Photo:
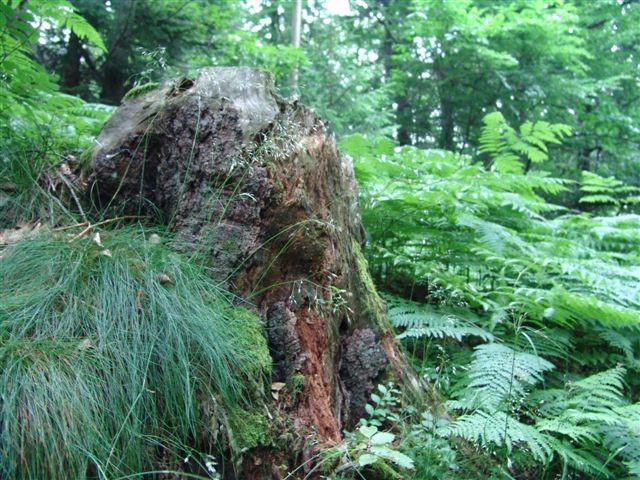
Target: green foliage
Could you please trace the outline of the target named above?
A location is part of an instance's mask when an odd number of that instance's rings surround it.
[[[363,425],[377,428],[354,433],[339,452],[344,477],[373,472],[383,477],[398,476],[397,450],[413,458],[416,478],[640,478],[639,396],[640,218],[637,214],[640,152],[637,64],[640,53],[640,3],[627,1],[565,2],[396,0],[351,3],[351,13],[334,15],[316,1],[304,6],[302,48],[289,47],[290,2],[181,1],[0,0],[0,229],[33,219],[77,222],[68,205],[77,205],[73,157],[88,147],[111,108],[80,100],[118,102],[128,88],[132,97],[165,77],[190,74],[200,66],[250,64],[270,70],[283,87],[292,68],[299,67],[299,98],[316,108],[338,135],[361,133],[342,140],[343,149],[354,156],[369,241],[367,256],[378,284],[396,296],[387,296],[390,316],[420,373],[435,382],[453,418],[438,418],[402,407],[396,388],[381,386],[372,396]],[[104,243],[55,235],[28,240],[0,253],[0,282],[11,287],[0,292],[0,344],[3,378],[1,476],[13,476],[6,468],[31,468],[35,475],[55,473],[116,477],[150,465],[154,441],[181,455],[204,420],[196,407],[201,395],[216,399],[203,410],[220,411],[248,395],[246,387],[269,363],[258,322],[211,286],[193,265],[131,232],[105,233]],[[231,443],[240,448],[256,446],[269,432],[259,410],[243,403],[222,416],[236,433]],[[354,244],[358,271],[373,299],[366,309],[376,323],[385,319],[358,244]],[[18,255],[34,258],[20,263],[23,274],[7,277]],[[331,309],[343,306],[343,291],[332,293]],[[154,271],[165,273],[173,282],[158,284]]]
[[[511,402],[518,403],[526,396],[527,387],[533,386],[541,381],[545,372],[554,369],[553,364],[536,355],[517,351],[506,346],[494,343],[477,346],[474,350],[473,359],[468,368],[467,378],[468,382],[463,390],[456,395],[460,399],[455,406],[464,405],[480,406],[491,412],[504,408],[504,405]]]
[[[552,452],[551,446],[546,438],[532,426],[520,422],[503,412],[487,412],[479,410],[471,414],[460,416],[451,426],[448,433],[483,445],[495,445],[500,447],[505,446],[510,454],[514,445],[524,445],[529,449],[534,459],[544,463],[548,461]]]
[[[541,163],[548,159],[547,143],[554,143],[559,144],[564,135],[570,134],[571,130],[567,125],[559,124],[551,124],[542,121],[534,123],[530,122],[523,123],[518,132],[508,125],[503,115],[497,111],[485,116],[483,120],[484,126],[479,141],[479,152],[490,155],[492,168],[501,173],[522,173],[525,165]],[[523,164],[522,156],[527,160]]]
[[[415,301],[388,295],[389,317],[425,377],[433,380],[447,398],[447,408],[461,415],[422,436],[439,450],[455,452],[461,439],[504,456],[519,470],[535,471],[543,479],[566,471],[612,478],[632,474],[638,457],[636,419],[638,384],[632,380],[627,388],[623,378],[634,379],[640,342],[640,280],[637,268],[639,217],[630,214],[607,217],[573,213],[546,198],[568,191],[571,184],[526,166],[548,160],[547,142],[556,143],[569,131],[562,125],[527,123],[517,131],[508,126],[500,114],[487,116],[481,142],[487,166],[451,152],[400,147],[385,139],[370,140],[358,135],[346,138],[341,145],[354,159],[361,190],[362,216],[369,235],[368,259],[378,284]],[[588,193],[620,195],[635,191],[614,180],[588,175]],[[416,441],[413,432],[408,437],[415,449]]]
[[[367,443],[359,443],[355,448],[355,452],[359,467],[363,467],[383,461],[389,461],[400,467],[409,469],[413,469],[413,461],[405,455],[390,448],[395,437],[394,435],[387,432],[378,431],[377,427],[371,426],[362,426],[357,430],[361,440]]]
[[[580,203],[592,204],[598,206],[610,206],[617,207],[621,210],[640,203],[640,197],[636,193],[640,190],[636,187],[626,185],[621,181],[613,177],[605,178],[591,172],[583,171],[580,191],[584,194],[579,200]]]
[[[437,0],[391,1],[372,4],[365,3],[354,5],[353,28],[358,34],[360,57],[377,56],[384,67],[383,78],[363,86],[363,91],[379,83],[391,96],[399,144],[478,154],[484,115],[498,109],[510,125],[530,119],[517,134],[527,136],[540,123],[570,125],[576,135],[556,149],[555,162],[545,162],[544,169],[575,180],[584,169],[606,176],[615,175],[633,185],[638,185],[638,104],[637,63],[640,41],[640,6],[635,2],[604,0],[597,2],[543,2],[463,0],[443,3]],[[543,156],[533,149],[534,158],[541,161]],[[507,158],[500,158],[510,166],[518,166]],[[531,168],[538,168],[533,159]]]
[[[77,9],[71,2],[64,0],[47,1],[39,0],[30,0],[28,6],[41,21],[52,21],[53,25],[59,28],[66,27],[81,39],[96,46],[101,51],[106,51],[105,45],[100,35],[87,21],[87,20],[77,13]]]
[[[6,128],[19,129],[26,122],[35,122],[44,126],[53,115],[66,115],[64,119],[58,117],[58,121],[67,120],[72,125],[81,124],[81,119],[73,120],[77,112],[69,111],[80,107],[84,104],[79,99],[59,94],[55,79],[38,63],[32,57],[31,46],[38,38],[38,27],[45,23],[67,28],[79,37],[85,39],[95,45],[99,50],[104,50],[104,43],[96,30],[79,15],[73,5],[65,0],[20,2],[18,6],[12,8],[7,0],[3,0],[0,5],[0,89],[4,102],[0,110],[0,123]]]
[[[495,338],[489,331],[477,326],[470,316],[469,312],[463,309],[447,308],[437,308],[431,305],[410,302],[398,297],[391,296],[387,298],[389,309],[389,315],[395,327],[404,330],[398,335],[398,339],[427,337],[439,339],[450,338],[461,342],[465,337],[474,336],[486,341],[491,341]]]
[[[0,472],[4,478],[113,478],[155,469],[159,447],[179,466],[179,459],[199,448],[198,440],[206,431],[212,440],[218,438],[218,422],[224,422],[224,412],[251,405],[262,390],[262,380],[270,368],[270,359],[257,317],[234,305],[231,298],[218,288],[199,267],[167,249],[158,238],[139,228],[98,232],[91,238],[79,238],[60,233],[44,232],[23,239],[0,252],[0,380],[3,399],[0,409]]]
[[[377,392],[371,393],[371,403],[366,404],[365,408],[368,418],[362,418],[359,423],[364,426],[372,427],[380,427],[385,423],[391,422],[394,423],[399,421],[399,417],[397,413],[400,391],[391,382],[387,385],[379,384],[377,388]]]
[[[68,1],[37,1],[21,2],[13,8],[5,0],[0,3],[0,95],[2,102],[0,109],[0,220],[0,227],[13,226],[18,222],[44,216],[51,217],[54,210],[60,214],[61,205],[52,198],[51,194],[57,184],[63,183],[58,172],[50,166],[69,153],[78,154],[90,145],[102,124],[111,112],[111,108],[102,105],[88,104],[76,97],[60,93],[53,77],[32,57],[32,44],[39,39],[39,27],[44,24],[66,28],[72,33],[94,44],[98,50],[105,48],[99,35],[78,13]]]
[[[381,474],[386,478],[402,478],[400,470],[412,470],[414,466],[412,459],[394,447],[395,435],[385,431],[381,431],[375,426],[362,425],[356,432],[347,433],[343,442],[324,451],[322,463],[332,467],[332,470],[343,478],[360,478],[368,469]],[[334,458],[340,460],[337,466],[333,463]]]

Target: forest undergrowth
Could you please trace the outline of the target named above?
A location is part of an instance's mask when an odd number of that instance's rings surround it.
[[[390,320],[414,368],[431,388],[425,404],[410,403],[392,382],[378,385],[357,428],[339,444],[318,453],[286,477],[460,479],[640,479],[640,198],[638,188],[603,174],[637,175],[637,139],[636,59],[624,52],[639,44],[630,28],[639,13],[632,2],[545,2],[481,9],[472,2],[415,2],[380,2],[379,12],[362,1],[358,29],[349,28],[348,19],[310,22],[316,30],[304,63],[301,50],[273,43],[283,36],[255,14],[258,28],[226,36],[236,5],[189,2],[192,16],[201,22],[206,8],[220,9],[217,58],[230,63],[259,63],[282,76],[300,62],[305,99],[312,99],[342,135],[355,130],[371,133],[341,137],[340,148],[354,159],[371,271],[386,301]],[[74,176],[88,157],[93,140],[113,109],[63,92],[51,71],[73,40],[81,44],[83,60],[112,58],[114,45],[101,37],[118,31],[102,21],[128,18],[108,10],[93,27],[68,0],[15,2],[0,1],[0,426],[0,478],[135,478],[177,474],[194,478],[219,478],[219,459],[199,453],[228,445],[238,451],[258,445],[268,426],[259,404],[266,397],[270,360],[259,320],[208,277],[205,268],[174,251],[170,232],[137,219],[97,218],[75,194],[86,179]],[[572,121],[583,130],[574,136],[566,125],[531,120],[514,129],[499,112],[481,116],[502,102],[508,118],[538,118],[555,109],[555,121]],[[464,153],[408,146],[370,132],[393,132],[400,139],[433,145],[436,136]],[[137,15],[157,7],[168,25],[171,2],[150,2]],[[132,68],[130,79],[162,80],[165,67],[150,75]],[[90,99],[98,99],[95,79],[76,87]],[[139,47],[130,54],[138,63],[159,53]],[[284,11],[270,2],[265,15],[281,22]],[[269,31],[269,39],[258,49],[257,30]],[[200,52],[191,68],[213,61]],[[337,37],[350,38],[351,46],[335,46]],[[381,29],[367,38],[359,29]],[[563,145],[563,157],[554,157],[554,147]],[[97,76],[84,64],[82,74]]]
[[[389,316],[416,369],[435,388],[442,402],[436,410],[401,405],[401,395],[384,401],[379,391],[373,396],[364,425],[371,423],[399,434],[401,452],[414,459],[414,478],[640,478],[640,383],[638,379],[640,336],[639,216],[636,212],[638,189],[585,171],[581,184],[552,177],[541,170],[527,170],[526,165],[548,162],[548,144],[559,143],[568,132],[567,126],[527,122],[515,131],[499,113],[487,115],[480,143],[482,155],[479,159],[438,150],[398,147],[385,137],[373,141],[356,134],[343,140],[340,147],[354,157],[361,198],[361,209],[368,236],[367,256],[373,274],[389,305]],[[573,211],[551,200],[576,189],[587,212]]]

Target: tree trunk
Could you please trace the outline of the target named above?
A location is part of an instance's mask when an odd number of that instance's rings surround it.
[[[81,81],[81,74],[80,70],[82,53],[82,44],[80,39],[73,31],[70,35],[66,53],[63,58],[63,62],[61,74],[61,84],[63,91],[70,93],[74,93],[80,85]]]
[[[212,276],[250,303],[263,320],[273,362],[273,381],[289,382],[296,378],[303,383],[299,394],[274,400],[273,411],[285,412],[292,421],[299,445],[310,444],[313,437],[320,445],[340,441],[342,429],[351,428],[364,413],[364,407],[375,384],[388,374],[414,389],[418,385],[406,367],[385,318],[383,305],[375,290],[362,254],[363,228],[360,222],[353,168],[348,158],[341,155],[323,123],[310,109],[275,95],[269,75],[250,68],[210,68],[201,71],[195,80],[179,79],[124,103],[102,129],[89,169],[95,201],[108,211],[161,213],[175,233],[175,248],[206,259]],[[246,458],[245,468],[250,478],[275,478],[271,469],[278,454],[266,449]],[[297,464],[302,447],[291,446],[280,454],[291,468]]]
[[[291,45],[295,48],[300,48],[301,30],[301,0],[293,0],[293,5],[291,21]],[[289,82],[290,92],[296,92],[298,83],[298,68],[296,64],[292,69],[290,73]]]
[[[402,18],[406,7],[401,4],[397,4],[392,1],[386,0],[380,2],[384,13],[384,17],[381,21],[384,29],[384,35],[380,54],[384,70],[385,82],[392,82],[392,74],[395,68],[393,54],[396,41],[387,22],[387,13],[390,18]],[[411,130],[410,126],[413,117],[408,99],[404,90],[405,86],[402,86],[402,91],[396,91],[394,95],[394,99],[397,106],[396,113],[396,122],[398,123],[397,138],[398,145],[410,145],[413,143],[411,139]],[[392,9],[397,7],[398,11]]]
[[[437,89],[438,93],[440,108],[440,123],[441,129],[438,143],[438,147],[445,150],[455,151],[454,132],[455,125],[454,118],[454,106],[450,98],[450,91],[446,86],[447,81],[446,68],[442,63],[441,59],[436,59],[434,66],[435,75],[438,81],[438,85]]]
[[[121,0],[113,2],[116,16],[109,44],[109,51],[102,69],[102,80],[100,98],[104,103],[118,105],[126,92],[126,82],[128,78],[130,44],[131,30],[134,20],[135,14],[136,0]]]

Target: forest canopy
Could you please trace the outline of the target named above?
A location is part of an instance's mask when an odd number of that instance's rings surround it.
[[[230,478],[245,451],[278,447],[261,406],[288,389],[299,393],[304,379],[269,382],[272,366],[259,317],[210,278],[197,255],[188,257],[167,247],[176,232],[140,221],[140,211],[113,219],[100,216],[78,193],[100,129],[118,107],[180,78],[190,82],[204,66],[251,66],[269,72],[281,96],[312,107],[354,165],[365,235],[364,256],[385,305],[388,321],[424,391],[415,398],[391,380],[377,384],[358,423],[338,442],[282,473],[282,478],[441,478],[640,479],[640,3],[636,0],[293,0],[0,0],[0,477],[27,479],[45,473],[52,478],[132,478],[163,473],[168,456],[157,459],[159,444],[176,456],[198,459],[188,472],[194,478]],[[202,409],[218,412],[234,444],[202,453],[189,443],[216,429],[203,421]],[[344,291],[327,292],[327,306],[347,310]],[[137,397],[126,388],[101,389],[103,380],[121,387],[129,382],[145,385]],[[110,319],[138,325],[129,335],[109,327]],[[147,276],[140,262],[151,263],[167,277]],[[200,394],[216,400],[210,405],[196,404]],[[226,469],[217,465],[224,455],[233,459]],[[161,402],[147,396],[146,390],[161,392]],[[171,292],[156,288],[158,283],[176,285]],[[72,363],[83,373],[81,382],[73,376]],[[169,354],[176,364],[155,360]],[[126,300],[129,291],[148,292]]]

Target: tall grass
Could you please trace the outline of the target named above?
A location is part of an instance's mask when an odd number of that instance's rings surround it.
[[[101,232],[102,242],[48,232],[20,241],[0,253],[0,478],[25,479],[115,478],[157,468],[160,445],[194,447],[204,435],[215,438],[216,417],[225,418],[219,410],[248,404],[260,387],[270,360],[258,319],[246,310],[234,306],[229,296],[211,281],[200,268],[163,246],[154,235],[151,242],[143,230],[127,229]]]
[[[53,186],[41,185],[38,180],[46,169],[51,166],[51,160],[41,157],[38,152],[29,154],[24,152],[20,152],[14,155],[3,150],[3,145],[0,144],[0,229],[13,227],[19,223],[44,218],[52,220],[60,218],[70,220],[70,214],[60,200],[47,189]]]

